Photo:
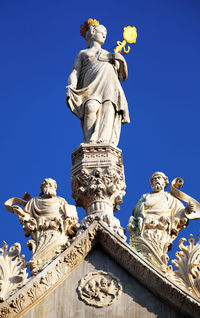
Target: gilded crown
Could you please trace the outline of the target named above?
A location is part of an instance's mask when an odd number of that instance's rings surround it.
[[[99,20],[98,22],[96,19],[89,18],[88,21],[85,21],[84,24],[81,25],[81,30],[80,28],[81,37],[82,35],[85,39],[86,30],[87,31],[90,26],[100,25],[99,24]]]

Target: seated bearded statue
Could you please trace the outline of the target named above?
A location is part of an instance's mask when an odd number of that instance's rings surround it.
[[[68,233],[73,232],[67,224],[72,223],[70,224],[74,224],[78,222],[77,213],[75,207],[68,204],[65,199],[56,195],[57,186],[56,181],[50,178],[45,178],[40,187],[41,193],[37,197],[31,198],[29,194],[25,193],[22,200],[18,198],[12,198],[5,202],[5,206],[7,210],[14,213],[18,215],[21,223],[24,225],[24,229],[27,233],[24,234],[27,236],[31,235],[29,231],[32,231],[36,228],[41,230],[45,230],[49,229],[54,230],[58,229],[63,232],[65,227]],[[17,204],[21,205],[25,208],[23,209],[17,205],[12,204]]]
[[[167,177],[164,173],[160,172],[155,172],[150,179],[150,183],[153,191],[142,195],[142,196],[134,208],[132,214],[133,215],[130,219],[129,228],[131,227],[136,236],[141,235],[147,230],[154,229],[162,230],[167,231],[170,236],[177,236],[179,230],[183,229],[188,224],[188,220],[187,215],[194,211],[194,204],[190,201],[186,207],[185,207],[180,200],[170,193],[164,191],[169,182]]]
[[[48,220],[53,220],[55,219],[60,222],[62,218],[67,216],[67,203],[65,199],[60,197],[56,196],[56,192],[57,186],[56,181],[50,178],[46,178],[42,183],[40,189],[41,189],[41,193],[36,197],[29,200],[24,208],[24,212],[25,212],[31,215],[30,216],[39,221],[41,227],[43,225],[42,224]]]

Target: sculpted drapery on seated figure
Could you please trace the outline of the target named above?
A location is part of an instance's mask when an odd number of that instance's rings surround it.
[[[69,205],[65,199],[56,195],[57,186],[56,181],[50,178],[45,178],[40,187],[41,192],[37,197],[31,198],[27,192],[23,197],[23,200],[19,198],[11,198],[5,202],[5,208],[10,212],[17,214],[25,232],[25,236],[31,236],[32,239],[27,242],[28,247],[32,250],[33,256],[29,263],[32,275],[39,271],[55,257],[59,253],[65,249],[70,244],[70,240],[77,230],[78,224],[78,219],[75,206]],[[23,209],[19,206],[25,207]]]
[[[130,122],[127,101],[119,81],[124,81],[127,77],[127,65],[125,60],[121,54],[117,53],[111,53],[101,48],[102,44],[105,42],[107,31],[103,25],[90,25],[86,23],[82,27],[81,34],[85,37],[87,48],[79,52],[75,60],[68,82],[66,97],[66,102],[70,109],[81,121],[84,138],[84,143],[110,143],[117,147],[121,130],[121,124]]]
[[[194,210],[194,202],[189,202],[186,207],[172,194],[164,191],[169,182],[167,176],[161,172],[155,172],[150,179],[150,183],[153,191],[149,193],[143,194],[133,210],[132,216],[129,220],[128,228],[130,231],[130,244],[135,247],[137,251],[141,252],[149,261],[158,267],[161,267],[165,272],[168,261],[167,252],[173,241],[177,236],[179,231],[187,226],[189,216]]]
[[[68,215],[69,211],[68,210],[68,204],[65,199],[56,195],[57,186],[56,181],[50,178],[45,178],[40,187],[41,193],[36,197],[29,200],[24,208],[24,212],[29,214],[36,220],[40,223],[40,227],[42,227],[44,223],[47,223],[47,221],[52,222],[55,220],[61,224],[63,223],[63,220],[72,215]]]
[[[188,221],[186,216],[194,211],[194,205],[191,201],[186,207],[176,198],[170,193],[164,191],[169,182],[167,177],[164,173],[160,172],[156,172],[151,176],[150,182],[153,192],[148,193],[143,195],[138,202],[133,210],[135,229],[137,233],[142,233],[146,227],[153,228],[155,227],[162,228],[162,227],[167,229],[171,235],[177,235],[179,229],[183,228]]]
[[[41,193],[37,197],[31,198],[29,194],[26,192],[23,198],[26,200],[22,200],[18,198],[13,198],[8,200],[5,204],[7,210],[16,214],[25,221],[29,221],[31,225],[29,226],[32,230],[37,227],[41,229],[46,229],[48,228],[53,229],[56,227],[62,227],[66,219],[70,217],[77,218],[76,210],[71,206],[67,203],[65,199],[56,195],[57,186],[56,181],[50,178],[45,178],[40,187]],[[23,209],[17,205],[12,205],[16,203],[25,207]]]

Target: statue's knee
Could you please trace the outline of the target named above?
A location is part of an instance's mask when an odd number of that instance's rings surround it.
[[[85,106],[85,109],[88,114],[96,113],[98,111],[99,107],[99,103],[96,101],[90,102],[92,101],[88,102],[87,102]]]
[[[107,101],[103,103],[102,112],[106,118],[109,118],[109,120],[113,118],[115,113],[115,109],[113,104],[111,103],[113,102]]]

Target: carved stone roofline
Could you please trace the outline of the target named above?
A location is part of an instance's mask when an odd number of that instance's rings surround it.
[[[70,274],[85,258],[97,242],[98,242],[105,252],[109,255],[135,278],[138,280],[152,292],[187,317],[200,317],[200,302],[192,296],[179,287],[155,268],[133,250],[133,248],[126,243],[116,234],[103,223],[94,221],[87,230],[75,238],[74,242],[70,246],[42,271],[34,277],[30,278],[27,284],[4,302],[0,304],[0,317],[5,318],[21,317],[25,313],[32,307],[38,303],[67,278]]]

